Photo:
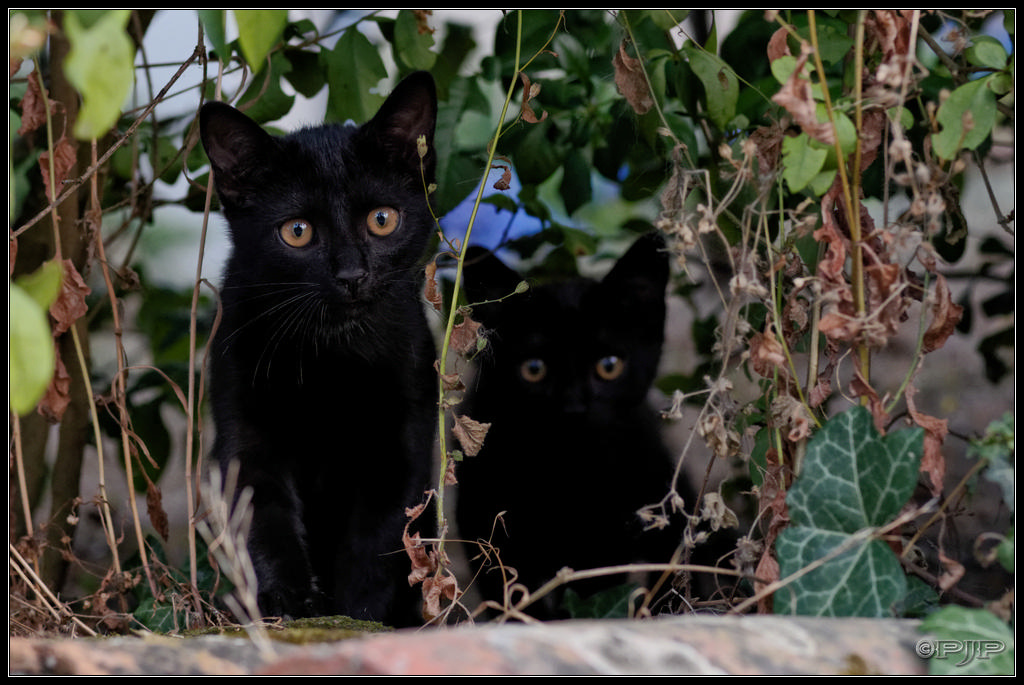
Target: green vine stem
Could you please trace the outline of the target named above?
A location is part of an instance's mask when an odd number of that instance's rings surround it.
[[[440,448],[440,466],[438,480],[436,510],[438,542],[437,549],[439,558],[444,558],[445,536],[444,496],[445,490],[445,480],[448,469],[450,455],[448,451],[446,431],[447,425],[445,374],[448,367],[448,357],[451,339],[459,309],[457,298],[461,285],[465,255],[496,152],[497,146],[518,79],[514,78],[510,82],[494,136],[489,146],[487,162],[478,187],[477,194],[466,228],[463,240],[459,250],[453,290],[454,296],[449,309],[440,356],[438,386],[438,436]],[[522,34],[522,20],[520,14],[517,29],[516,52],[517,77],[519,72],[520,55]],[[439,564],[438,574],[442,568]]]

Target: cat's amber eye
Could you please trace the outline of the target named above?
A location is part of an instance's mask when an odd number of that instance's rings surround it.
[[[543,360],[534,358],[535,359],[529,359],[523,362],[520,367],[520,373],[523,379],[531,383],[536,383],[542,380],[547,375],[547,366]]]
[[[613,380],[621,376],[625,368],[625,362],[622,358],[612,355],[601,358],[596,364],[595,368],[597,375],[602,379],[608,381]]]
[[[294,219],[286,221],[280,228],[279,231],[281,237],[287,245],[298,248],[307,246],[312,240],[314,233],[314,229],[310,223],[301,219]]]
[[[366,224],[369,231],[375,235],[380,236],[387,236],[394,232],[399,223],[399,214],[397,210],[391,207],[378,207],[370,211],[366,218]]]

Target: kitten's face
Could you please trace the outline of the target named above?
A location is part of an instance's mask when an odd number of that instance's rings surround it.
[[[305,129],[278,139],[269,135],[242,114],[223,104],[209,104],[201,112],[202,139],[212,164],[219,197],[230,226],[233,249],[225,282],[225,300],[264,320],[272,329],[347,335],[368,325],[400,300],[407,301],[418,289],[420,263],[434,226],[425,189],[433,174],[432,136],[437,107],[431,79],[417,75],[400,84],[372,121],[360,127],[336,125]],[[429,152],[422,159],[416,144],[421,135]]]
[[[527,415],[539,421],[569,419],[610,420],[622,411],[643,403],[657,370],[663,336],[667,259],[657,238],[642,238],[601,282],[582,280],[533,288],[523,295],[510,297],[498,304],[474,307],[474,314],[488,330],[488,348],[482,355],[477,393],[484,405],[501,405],[501,411]],[[473,301],[498,298],[511,293],[519,277],[491,257],[467,268],[467,291]]]

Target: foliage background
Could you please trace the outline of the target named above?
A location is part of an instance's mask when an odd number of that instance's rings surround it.
[[[773,542],[789,524],[785,495],[816,431],[852,406],[866,407],[882,432],[913,424],[923,432],[921,478],[915,503],[933,505],[900,539],[927,533],[922,576],[947,599],[977,605],[1002,599],[1006,577],[981,570],[973,547],[977,533],[1012,542],[1012,497],[972,497],[973,490],[1012,481],[1012,419],[1008,449],[978,457],[987,427],[1013,405],[1013,185],[998,185],[1013,162],[1013,11],[798,12],[602,11],[353,12],[78,10],[11,13],[10,109],[12,572],[16,587],[70,588],[76,604],[55,603],[51,611],[112,630],[147,622],[138,607],[163,607],[161,628],[206,621],[215,579],[194,526],[209,427],[203,425],[203,348],[216,322],[217,255],[225,247],[193,121],[201,99],[229,99],[271,128],[369,117],[401,74],[428,68],[439,84],[437,209],[440,247],[458,255],[467,235],[529,268],[534,278],[599,271],[637,234],[655,225],[671,239],[677,264],[670,351],[659,389],[675,411],[681,459],[700,478],[711,465],[751,542],[739,566],[763,580],[778,578]],[[436,317],[444,351],[467,313],[457,303]],[[25,591],[24,629],[52,627],[53,614],[39,614]],[[970,537],[958,543],[950,531],[965,509],[971,516]],[[461,373],[463,362],[454,353],[443,368]],[[443,272],[449,291],[458,267]],[[432,570],[448,573],[441,553]]]

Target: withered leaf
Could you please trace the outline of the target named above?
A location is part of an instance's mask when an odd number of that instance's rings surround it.
[[[450,343],[453,349],[457,352],[464,355],[472,352],[476,350],[480,324],[467,316],[464,316],[462,321],[453,327]]]
[[[51,155],[49,150],[43,151],[39,157],[39,164],[48,199],[53,201],[59,193],[59,189],[77,162],[75,145],[65,136],[63,136],[55,143],[52,155],[54,166],[52,179],[51,175],[50,164]]]
[[[437,265],[435,260],[431,260],[425,267],[425,279],[424,294],[425,298],[437,311],[441,311],[443,302],[441,293],[437,285],[436,277]]]
[[[830,146],[835,142],[835,132],[830,122],[819,122],[817,112],[817,104],[813,96],[811,81],[801,75],[808,60],[810,48],[806,46],[797,60],[796,66],[786,82],[772,98],[773,102],[783,107],[793,118],[795,122],[811,137]]]
[[[933,319],[923,335],[922,348],[925,353],[941,348],[950,335],[952,335],[963,314],[963,307],[953,302],[950,290],[946,280],[941,274],[936,274],[937,278],[932,309]]]
[[[465,453],[469,456],[476,456],[482,447],[486,434],[490,427],[490,423],[486,423],[478,422],[466,416],[460,416],[458,415],[454,417],[454,422],[452,430],[454,435],[462,446]]]
[[[520,76],[523,83],[523,95],[521,107],[522,118],[529,123],[539,123],[547,118],[548,113],[545,111],[539,119],[529,103],[539,94],[540,90],[539,84],[532,84],[529,78],[526,74],[521,72]]]
[[[789,370],[784,349],[779,341],[774,335],[755,332],[750,339],[750,355],[754,370],[760,375],[767,378],[774,378],[777,372],[784,379],[789,377]]]
[[[46,104],[47,100],[41,88],[38,70],[34,70],[27,80],[27,89],[21,101],[21,111],[22,122],[17,134],[24,136],[31,133],[41,127],[45,126],[47,117]],[[56,112],[56,103],[50,101],[50,114]]]
[[[915,398],[917,388],[911,383],[906,389],[907,408],[913,422],[925,430],[922,459],[919,471],[927,476],[929,488],[933,496],[941,496],[943,489],[943,484],[946,473],[946,463],[941,451],[945,438],[948,433],[948,421],[919,412],[916,407]]]
[[[146,498],[147,510],[150,521],[154,528],[164,541],[167,541],[169,537],[169,528],[168,517],[163,507],[162,500],[162,493],[158,487],[150,481],[147,485],[147,494]]]
[[[39,413],[52,423],[59,423],[70,401],[70,388],[71,378],[59,352],[59,348],[55,347],[55,367],[54,374],[46,391],[38,406]]]
[[[654,103],[650,90],[639,59],[630,56],[626,51],[626,44],[624,40],[613,58],[614,78],[617,89],[638,115],[643,115],[651,109]]]
[[[497,190],[508,190],[511,186],[511,172],[510,167],[506,165],[497,164],[492,166],[493,169],[502,169],[503,172],[499,180],[496,181],[492,186]]]
[[[56,300],[51,304],[49,312],[53,320],[53,334],[57,336],[67,331],[81,317],[87,312],[86,298],[91,292],[71,260],[63,259],[64,274],[60,292]]]

